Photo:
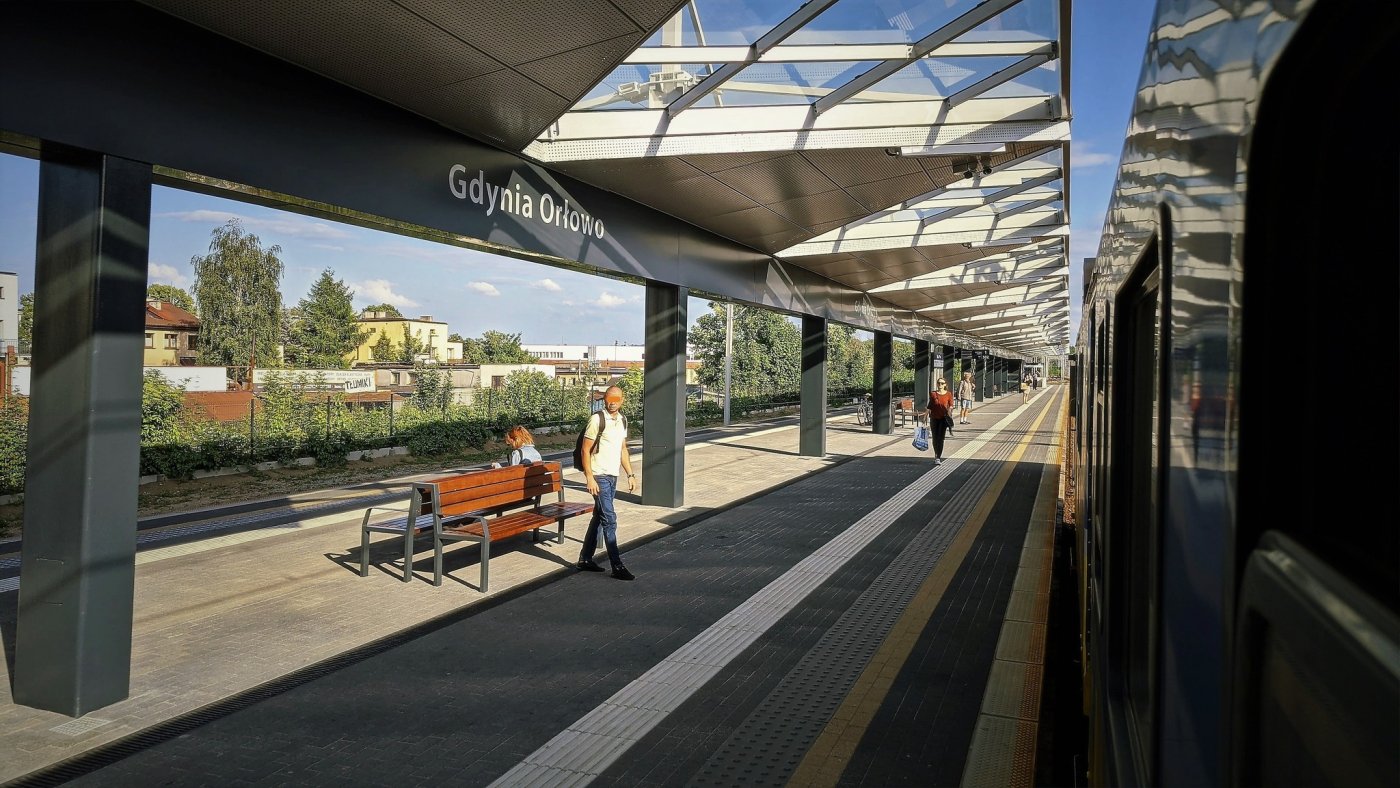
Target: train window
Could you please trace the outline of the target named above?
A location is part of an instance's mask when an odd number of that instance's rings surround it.
[[[1152,779],[1157,628],[1161,399],[1163,298],[1158,243],[1155,235],[1119,293],[1114,326],[1114,378],[1110,392],[1113,444],[1109,447],[1113,477],[1108,540],[1110,593],[1115,601],[1110,615],[1117,676],[1113,690],[1123,701],[1132,748],[1143,783]]]
[[[1358,787],[1392,785],[1395,775],[1394,720],[1400,697],[1400,619],[1299,544],[1270,531],[1249,558],[1243,582],[1235,664],[1234,785],[1325,785]]]

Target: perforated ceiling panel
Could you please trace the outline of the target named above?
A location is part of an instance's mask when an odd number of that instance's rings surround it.
[[[653,30],[683,5],[683,0],[575,0],[565,5],[547,0],[513,0],[509,2],[462,2],[458,0],[308,0],[296,3],[255,0],[144,0],[145,4],[419,114],[472,137],[518,152],[611,70]]]

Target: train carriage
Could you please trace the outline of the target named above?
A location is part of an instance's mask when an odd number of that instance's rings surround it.
[[[1252,2],[1160,0],[1098,253],[1088,262],[1074,369],[1079,580],[1086,711],[1091,718],[1090,782],[1102,785],[1391,785],[1400,774],[1400,545],[1388,492],[1397,475],[1396,255],[1397,146],[1357,134],[1398,99],[1389,70],[1400,50],[1396,5],[1349,2]]]

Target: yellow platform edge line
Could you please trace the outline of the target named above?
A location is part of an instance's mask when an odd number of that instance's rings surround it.
[[[911,600],[855,683],[843,702],[794,772],[788,785],[816,788],[835,786],[851,760],[858,744],[887,695],[900,669],[904,665],[1004,489],[1014,468],[1036,437],[1036,432],[1054,407],[1047,404],[1008,458],[1002,462],[1002,467],[959,532]]]

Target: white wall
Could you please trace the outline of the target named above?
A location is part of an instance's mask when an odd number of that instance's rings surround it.
[[[32,367],[28,366],[18,366],[12,369],[11,380],[13,392],[23,396],[29,396],[31,379],[31,373]]]
[[[153,371],[157,373],[172,385],[183,386],[186,392],[222,392],[227,390],[228,375],[226,366],[145,366],[142,371]]]
[[[9,345],[14,345],[18,352],[19,336],[19,289],[18,276],[10,272],[0,272],[0,355],[4,355]]]
[[[337,386],[347,393],[371,392],[376,390],[376,376],[374,371],[366,370],[314,370],[292,369],[254,369],[254,385],[265,385],[269,376],[279,376],[293,381],[300,377],[304,378],[308,383],[319,375],[329,385]]]
[[[540,359],[542,363],[588,360],[601,363],[614,362],[642,362],[645,349],[643,345],[615,345],[609,343],[594,345],[566,345],[522,344],[522,349]],[[694,359],[694,347],[687,345],[687,358]]]

